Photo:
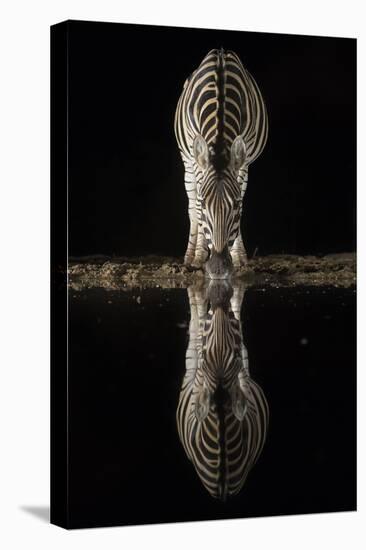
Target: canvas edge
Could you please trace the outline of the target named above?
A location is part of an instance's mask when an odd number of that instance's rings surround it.
[[[50,69],[51,107],[50,117],[51,121],[50,133],[51,141],[51,194],[51,267],[51,358],[50,394],[51,399],[50,440],[51,444],[50,453],[50,523],[69,529],[69,485],[68,378],[68,294],[66,277],[68,252],[68,103],[68,22],[51,26],[50,31],[51,64]]]

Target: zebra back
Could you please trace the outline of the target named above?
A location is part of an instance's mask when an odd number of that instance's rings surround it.
[[[215,153],[217,158],[227,155],[228,150],[237,136],[242,135],[246,147],[247,157],[247,164],[253,162],[261,153],[267,140],[268,128],[267,114],[264,101],[255,80],[244,67],[235,52],[213,49],[204,58],[199,66],[186,81],[177,106],[175,116],[175,132],[178,144],[184,160],[193,161],[192,147],[195,136],[199,133]]]

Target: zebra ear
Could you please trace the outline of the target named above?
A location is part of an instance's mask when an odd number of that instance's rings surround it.
[[[197,399],[195,405],[195,414],[197,421],[201,422],[207,417],[210,407],[210,393],[207,387],[204,387],[198,394]]]
[[[244,141],[241,136],[237,136],[237,137],[232,144],[231,149],[231,163],[234,169],[239,170],[243,165],[246,159],[246,149]]]
[[[203,137],[199,134],[197,134],[193,142],[193,155],[197,163],[203,170],[207,170],[209,159],[209,153],[207,144]]]
[[[232,411],[235,417],[241,422],[247,413],[248,405],[247,399],[239,384],[235,385],[232,391]]]

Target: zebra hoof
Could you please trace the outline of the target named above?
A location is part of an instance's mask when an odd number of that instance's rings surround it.
[[[193,262],[187,263],[185,261],[184,266],[187,270],[187,271],[192,272],[196,271],[200,269],[202,269],[202,265],[198,265]]]
[[[196,271],[199,269],[203,269],[204,262],[199,262],[195,261],[191,263],[192,268],[195,272]]]
[[[246,257],[245,259],[238,259],[234,260],[233,258],[233,268],[236,270],[241,270],[245,269],[248,265],[248,261]]]
[[[242,262],[238,263],[233,263],[233,266],[234,270],[239,270],[239,271],[243,270],[247,268],[248,264],[247,262]]]

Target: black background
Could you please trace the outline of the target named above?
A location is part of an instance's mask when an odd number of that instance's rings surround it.
[[[324,253],[355,250],[355,148],[356,40],[328,38],[97,23],[69,22],[69,197],[70,255],[75,256],[90,254],[129,255],[156,254],[182,256],[186,247],[189,227],[182,166],[173,131],[174,112],[184,81],[211,48],[233,49],[256,80],[265,99],[269,117],[269,139],[263,154],[250,168],[248,189],[244,201],[243,232],[249,255],[258,247],[258,253]]]

